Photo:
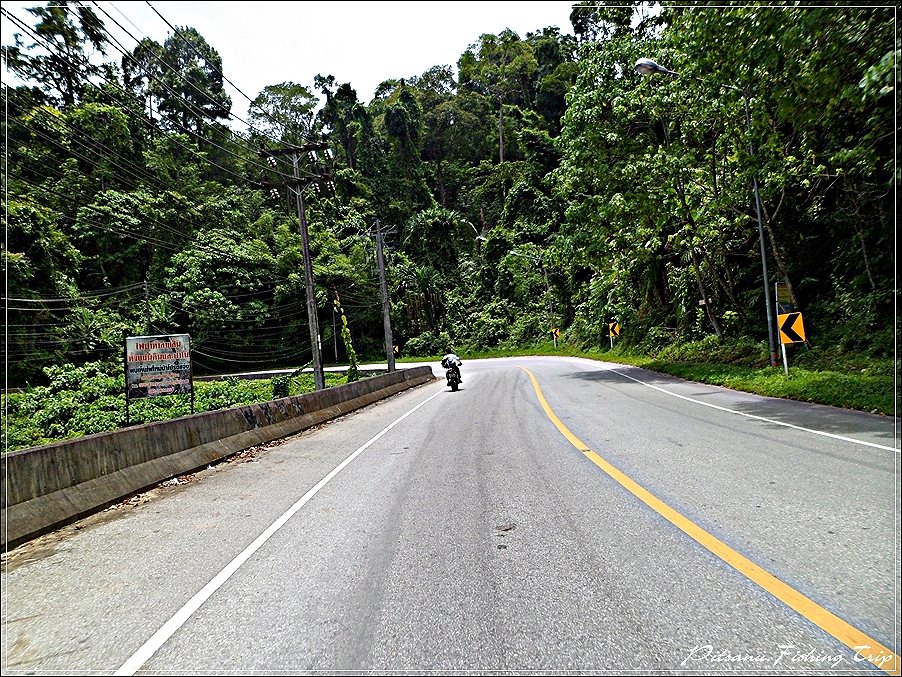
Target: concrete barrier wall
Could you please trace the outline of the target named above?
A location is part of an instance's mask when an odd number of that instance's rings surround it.
[[[296,433],[311,426],[342,415],[414,386],[434,380],[431,367],[423,366],[402,370],[319,391],[246,406],[201,413],[167,421],[156,422],[9,453],[4,456],[2,467],[2,545],[11,547],[52,529],[91,513],[172,477],[195,470],[244,449]]]

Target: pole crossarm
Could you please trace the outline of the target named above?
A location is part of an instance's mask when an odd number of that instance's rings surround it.
[[[315,386],[316,390],[325,389],[325,380],[322,359],[318,314],[314,284],[304,194],[305,189],[310,186],[322,184],[332,186],[332,174],[328,171],[320,171],[316,151],[328,151],[329,147],[326,142],[314,142],[298,146],[287,146],[276,149],[260,148],[260,155],[268,160],[284,187],[289,188],[296,196],[299,230],[302,242],[302,250],[304,265],[304,277]],[[289,175],[277,171],[275,157],[290,157],[293,173]],[[256,187],[271,189],[275,186],[267,180],[250,183]],[[306,155],[307,162],[302,167],[302,158]],[[309,169],[309,165],[313,165],[313,170]]]

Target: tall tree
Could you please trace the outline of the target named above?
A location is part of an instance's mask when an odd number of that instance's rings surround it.
[[[4,47],[4,55],[8,67],[23,80],[36,82],[54,100],[65,106],[74,105],[92,76],[100,73],[100,67],[91,61],[91,54],[86,50],[91,47],[101,54],[105,54],[104,47],[106,36],[102,22],[91,8],[70,0],[62,0],[26,10],[39,20],[30,36],[34,41],[27,44],[20,33],[14,33],[15,45]]]
[[[144,38],[135,47],[132,52],[123,56],[122,63],[123,82],[126,88],[139,98],[145,102],[148,119],[154,119],[154,109],[159,107],[158,97],[162,88],[158,81],[163,70],[162,61],[162,45],[149,38]]]
[[[498,157],[500,162],[505,162],[504,133],[504,105],[509,104],[532,105],[534,98],[534,79],[538,69],[538,64],[529,44],[521,40],[515,32],[507,29],[498,35],[485,34],[463,54],[458,63],[461,86],[471,88],[491,96],[497,102]]]
[[[315,112],[319,102],[317,98],[309,88],[290,81],[265,87],[252,103],[249,114],[249,121],[257,133],[273,138],[277,138],[285,144],[300,145],[306,142],[315,134]]]
[[[209,124],[217,120],[228,118],[231,108],[231,99],[224,90],[221,57],[194,28],[182,27],[165,40],[160,56],[162,67],[158,78],[154,79],[151,86],[159,102],[159,111],[178,131],[187,130],[203,136]]]

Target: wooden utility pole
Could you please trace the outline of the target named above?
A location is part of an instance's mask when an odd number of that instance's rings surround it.
[[[266,150],[261,152],[267,156],[287,155],[291,157],[294,181],[290,184],[296,196],[299,227],[302,243],[302,251],[304,263],[304,273],[308,318],[315,386],[316,390],[325,390],[325,384],[320,334],[309,244],[309,235],[307,225],[303,192],[309,185],[327,179],[319,174],[306,172],[307,176],[302,178],[300,163],[300,154],[311,153],[316,150],[325,150],[328,146],[324,143],[310,143],[303,146],[277,150]]]

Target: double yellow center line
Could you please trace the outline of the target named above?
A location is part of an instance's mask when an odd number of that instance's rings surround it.
[[[898,675],[901,665],[899,656],[892,651],[794,589],[748,559],[666,504],[620,471],[592,450],[568,429],[549,406],[533,373],[521,365],[522,370],[529,376],[540,404],[548,417],[569,442],[608,475],[645,504],[708,550],[788,606],[835,638],[879,668],[889,673]]]

